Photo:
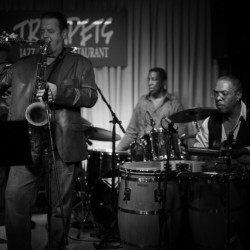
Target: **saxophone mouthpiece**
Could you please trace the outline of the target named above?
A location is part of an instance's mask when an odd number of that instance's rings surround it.
[[[45,44],[45,40],[40,39],[36,41],[37,43],[42,45]]]

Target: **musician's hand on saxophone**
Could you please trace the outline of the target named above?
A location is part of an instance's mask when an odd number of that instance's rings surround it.
[[[37,92],[37,97],[40,101],[44,101],[53,102],[55,100],[57,92],[57,86],[54,84],[50,82],[46,82],[46,87],[42,89],[39,89]]]

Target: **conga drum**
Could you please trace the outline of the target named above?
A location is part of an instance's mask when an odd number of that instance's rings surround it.
[[[118,222],[120,237],[124,245],[124,249],[128,250],[143,249],[163,249],[168,245],[170,249],[174,249],[180,239],[182,218],[182,204],[179,190],[178,183],[173,175],[169,173],[167,180],[167,185],[166,192],[163,192],[164,187],[165,163],[164,161],[148,161],[144,162],[128,162],[123,164],[120,168],[119,196],[118,201]],[[162,193],[166,193],[165,209],[162,209],[163,201]],[[166,214],[161,212],[166,209]]]
[[[195,246],[195,249],[227,249],[228,239],[230,243],[230,249],[248,249],[244,247],[247,241],[249,241],[249,231],[247,205],[246,207],[248,197],[247,196],[247,179],[241,174],[232,174],[213,172],[204,172],[198,174],[189,180],[189,185],[187,194],[188,204],[189,223],[193,245]]]

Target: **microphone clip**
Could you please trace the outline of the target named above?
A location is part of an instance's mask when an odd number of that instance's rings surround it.
[[[155,128],[156,123],[155,122],[153,118],[152,117],[152,116],[149,111],[146,111],[150,120],[150,124],[152,128],[153,131]]]
[[[178,126],[167,117],[162,118],[166,121],[167,121],[168,125],[168,130],[173,133],[176,132],[177,132],[178,128]]]

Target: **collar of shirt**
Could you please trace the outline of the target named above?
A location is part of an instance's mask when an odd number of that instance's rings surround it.
[[[246,119],[246,106],[244,102],[242,100],[241,103],[241,111],[239,119],[242,117],[245,121]]]
[[[164,101],[165,102],[172,99],[171,94],[169,94],[165,89],[163,97]],[[151,97],[150,93],[145,97],[149,100],[152,100],[152,95]]]
[[[246,120],[246,106],[244,102],[242,100],[241,102],[241,110],[239,118],[233,130],[234,135],[234,139],[236,139],[239,129],[240,125],[242,119]],[[222,141],[226,140],[227,138],[226,132],[225,132],[223,124],[222,125]]]

